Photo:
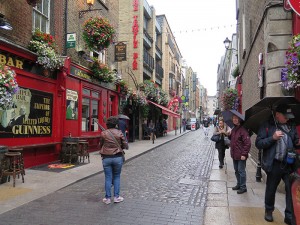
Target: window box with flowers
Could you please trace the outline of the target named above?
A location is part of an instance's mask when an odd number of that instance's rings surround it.
[[[18,89],[18,84],[16,78],[16,74],[14,70],[7,66],[0,64],[0,108],[3,110],[11,108],[13,105],[13,101],[12,101],[14,94],[16,94],[19,88]]]
[[[57,69],[60,69],[63,65],[63,61],[60,56],[56,53],[56,49],[57,47],[54,37],[49,34],[44,33],[42,32],[38,29],[37,28],[33,34],[33,35],[28,47],[29,49],[30,50],[38,54],[37,61],[37,63],[43,66],[44,69],[53,71]]]
[[[300,72],[299,68],[300,64],[299,62],[300,56],[300,34],[293,36],[288,49],[286,52],[285,67],[282,69],[281,74],[281,85],[283,89],[289,91],[289,90],[293,90],[298,87],[300,87]]]
[[[238,106],[238,94],[236,89],[229,88],[225,90],[223,95],[222,97],[222,101],[223,109],[226,110],[234,109],[237,110]]]
[[[96,18],[91,18],[89,19],[84,23],[83,38],[87,46],[91,51],[95,50],[96,51],[101,51],[104,49],[109,47],[109,46],[113,41],[115,30],[113,27],[106,18],[98,17],[94,17]]]
[[[100,81],[104,83],[110,83],[114,81],[115,77],[115,73],[113,71],[109,70],[109,67],[105,64],[101,63],[99,60],[95,59],[94,58],[94,62],[92,64],[91,69],[93,73],[93,77]]]

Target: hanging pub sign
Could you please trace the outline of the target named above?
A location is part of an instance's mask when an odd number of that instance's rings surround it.
[[[297,15],[300,16],[300,4],[299,0],[288,0],[288,2],[290,6]]]
[[[13,105],[10,109],[0,110],[0,138],[42,137],[51,136],[52,132],[52,119],[53,99],[53,95],[49,93],[41,92],[36,90],[21,88],[20,86],[18,93],[14,95],[13,100]]]
[[[119,42],[119,43],[115,45],[115,61],[118,62],[122,61],[126,61],[126,44],[125,44],[121,42]]]

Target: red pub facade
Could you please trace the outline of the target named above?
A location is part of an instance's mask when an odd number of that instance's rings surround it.
[[[63,69],[54,72],[46,71],[36,63],[36,55],[25,49],[0,39],[0,59],[1,63],[7,65],[16,72],[19,89],[13,100],[14,103],[12,108],[7,110],[1,110],[0,140],[2,145],[10,147],[22,147],[24,150],[25,167],[29,167],[53,161],[58,160],[61,149],[63,138],[72,136],[80,139],[84,139],[88,141],[90,151],[96,150],[100,132],[97,122],[105,127],[105,119],[110,116],[118,114],[118,105],[119,99],[116,85],[112,83],[110,84],[105,84],[92,80],[91,73],[88,69],[72,63],[70,58],[66,58]],[[21,122],[11,125],[12,114],[23,116]]]

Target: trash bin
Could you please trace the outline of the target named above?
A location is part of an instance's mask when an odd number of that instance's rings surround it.
[[[6,146],[0,146],[0,174],[2,173],[1,169],[6,167],[7,166],[1,164],[5,162],[3,160],[4,156],[4,155],[7,151],[8,153],[8,147]],[[7,176],[3,176],[1,180],[0,179],[0,184],[8,182],[7,181]]]

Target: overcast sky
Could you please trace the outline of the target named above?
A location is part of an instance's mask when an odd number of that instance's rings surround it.
[[[225,48],[223,42],[227,36],[231,40],[232,34],[236,32],[236,14],[235,0],[212,0],[208,1],[204,0],[147,0],[150,6],[154,6],[157,15],[165,14],[182,55],[183,59],[185,59],[188,66],[192,67],[193,71],[197,73],[200,82],[208,91],[208,95],[215,95],[216,93],[217,70],[221,57],[225,52]]]

